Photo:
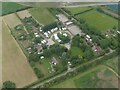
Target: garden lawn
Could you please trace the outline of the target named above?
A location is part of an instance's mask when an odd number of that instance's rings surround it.
[[[0,13],[0,15],[4,15],[8,14],[13,13],[19,10],[24,9],[27,7],[14,2],[2,2],[1,6],[2,4],[2,13]]]
[[[51,62],[49,59],[45,58],[46,59],[42,59],[41,61],[44,65],[47,70],[50,71],[52,70],[50,62]]]
[[[98,30],[103,32],[104,31],[111,29],[115,26],[117,27],[118,25],[118,21],[115,19],[109,16],[99,12],[95,10],[94,10],[87,12],[79,15],[75,17],[79,20],[81,18],[85,20],[88,25],[92,27],[97,29]]]
[[[30,9],[29,10],[29,11],[31,14],[39,23],[44,24],[44,25],[49,24],[55,21],[55,19],[53,15],[49,12],[47,8],[32,8]]]
[[[50,60],[46,58],[45,58],[41,60],[41,63],[37,62],[35,66],[36,67],[40,69],[45,76],[48,76],[49,75],[49,71],[53,70],[52,69],[50,64]],[[49,68],[49,69],[48,70],[48,68]]]
[[[78,7],[76,8],[66,8],[66,10],[70,12],[72,15],[83,12],[87,10],[91,9],[91,7]]]
[[[70,51],[72,54],[72,56],[83,56],[83,53],[81,49],[77,47],[73,46],[74,47],[71,47]]]

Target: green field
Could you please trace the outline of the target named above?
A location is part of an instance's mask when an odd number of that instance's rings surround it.
[[[53,71],[52,70],[50,63],[50,60],[46,58],[47,59],[42,59],[41,61],[43,65],[44,63],[44,67],[46,70],[48,75],[49,71]],[[45,72],[45,71],[44,70],[44,72]]]
[[[76,47],[71,47],[70,51],[72,56],[83,56],[83,53],[80,48]]]
[[[91,9],[91,7],[79,7],[77,8],[66,8],[67,12],[68,10],[72,15],[83,12],[87,10]]]
[[[87,71],[81,74],[79,74],[76,76],[72,78],[68,79],[63,82],[60,83],[53,86],[52,88],[114,88],[116,87],[117,89],[118,85],[117,87],[118,83],[118,79],[114,73],[107,68],[105,67],[107,66],[100,65]],[[112,58],[114,59],[110,59],[111,62],[115,60],[117,58]]]
[[[51,23],[55,21],[55,19],[53,15],[47,10],[49,9],[43,8],[31,8],[33,9],[29,9],[29,11],[36,20],[40,22],[40,23],[45,25]]]
[[[50,64],[50,60],[46,58],[43,59],[39,61],[41,62],[36,62],[34,67],[37,67],[44,75],[45,76],[49,76],[50,73],[49,73],[52,69]]]
[[[65,80],[65,81],[55,85],[50,88],[77,88],[77,87],[74,80],[76,80],[80,78],[83,78],[81,77],[92,72],[100,68],[101,67],[97,67],[95,68],[90,70],[84,73],[80,74],[79,74],[76,76],[72,78]]]
[[[99,12],[95,10],[91,10],[93,11],[89,11],[85,13],[81,14],[75,17],[79,20],[81,18],[85,20],[88,25],[95,28],[100,31],[105,31],[111,29],[115,26],[117,27],[118,25],[118,21],[115,19],[109,16]]]
[[[117,87],[117,81],[114,81],[118,78],[113,74],[115,73],[113,73],[109,70],[103,67],[104,68],[101,68],[95,71],[85,75],[84,76],[74,80],[75,84],[77,88],[106,88],[104,87],[108,88],[112,88]]]
[[[14,2],[2,2],[1,6],[2,4],[2,13],[0,13],[0,15],[4,15],[16,12],[18,10],[25,9],[27,7]]]
[[[116,57],[115,59],[114,57],[114,60],[112,59],[109,60],[104,64],[111,68],[116,72],[118,73],[119,69],[118,71],[118,57]]]

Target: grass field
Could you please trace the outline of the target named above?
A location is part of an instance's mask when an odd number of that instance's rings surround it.
[[[63,82],[60,83],[53,86],[51,87],[54,88],[76,88],[77,87],[74,81],[75,80],[76,80],[83,76],[96,70],[101,67],[97,67],[93,69],[81,74],[79,74],[76,76],[72,78],[68,79]]]
[[[83,56],[83,53],[80,48],[76,47],[71,47],[70,51],[72,54],[70,55],[75,56]]]
[[[87,74],[80,78],[74,80],[75,84],[77,88],[115,88],[116,87],[117,89],[118,85],[118,79],[113,72],[112,72],[105,67],[102,67],[97,70],[93,72]]]
[[[68,79],[63,82],[60,83],[53,86],[52,88],[70,88],[68,87],[73,88],[114,88],[116,87],[117,89],[118,85],[118,79],[115,74],[108,69],[104,66],[102,65],[100,65],[96,67],[87,71],[72,78]],[[114,57],[112,60],[111,58],[111,62],[115,59]]]
[[[38,22],[44,25],[54,22],[55,20],[54,16],[45,8],[32,8],[30,9],[29,10],[29,11],[34,18],[38,21],[40,21]]]
[[[105,64],[106,65],[111,68],[112,68],[117,74],[119,70],[118,67],[118,57],[116,57],[116,58],[108,60]]]
[[[50,60],[46,58],[44,59],[42,59],[41,62],[43,64],[38,63],[37,62],[35,67],[39,68],[46,77],[49,73],[49,71],[53,70],[52,69],[50,64]],[[48,70],[48,68],[49,68],[49,69]]]
[[[2,54],[3,59],[1,60],[3,60],[2,63],[2,76],[3,82],[7,80],[8,80],[12,81],[16,83],[17,87],[22,87],[31,83],[37,80],[37,78],[27,60],[27,59],[23,53],[21,49],[17,43],[11,35],[9,30],[5,24],[3,22],[3,28],[2,35],[3,33],[2,37],[3,36],[2,40],[2,44],[3,48],[2,46],[3,52],[2,51],[3,56]]]
[[[95,10],[91,10],[93,11],[89,11],[85,13],[81,14],[75,17],[79,20],[81,18],[82,18],[87,22],[89,26],[96,28],[98,30],[103,32],[104,31],[111,29],[115,26],[118,26],[118,21],[115,19],[109,16],[99,12]]]
[[[91,7],[78,7],[76,8],[66,8],[66,10],[70,12],[72,15],[83,12],[87,10],[91,9]]]
[[[0,13],[2,15],[4,15],[16,12],[18,10],[20,10],[26,8],[26,7],[17,3],[13,2],[2,2],[1,6],[2,4],[2,13]]]

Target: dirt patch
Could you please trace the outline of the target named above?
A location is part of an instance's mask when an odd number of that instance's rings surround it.
[[[18,12],[17,11],[17,15],[22,19],[24,19],[26,17],[30,17],[32,15],[26,10]]]

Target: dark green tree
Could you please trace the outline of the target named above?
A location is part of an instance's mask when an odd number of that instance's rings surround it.
[[[29,57],[29,61],[34,61],[35,62],[40,60],[40,58],[38,54],[30,54]]]
[[[4,89],[11,88],[16,88],[16,86],[14,82],[10,81],[6,81],[3,83],[3,87]]]
[[[110,45],[110,39],[106,38],[107,39],[102,39],[100,42],[100,44],[101,48],[105,49],[109,47]]]
[[[92,59],[94,55],[92,50],[90,49],[86,49],[84,53],[84,58],[86,58],[88,60]]]

